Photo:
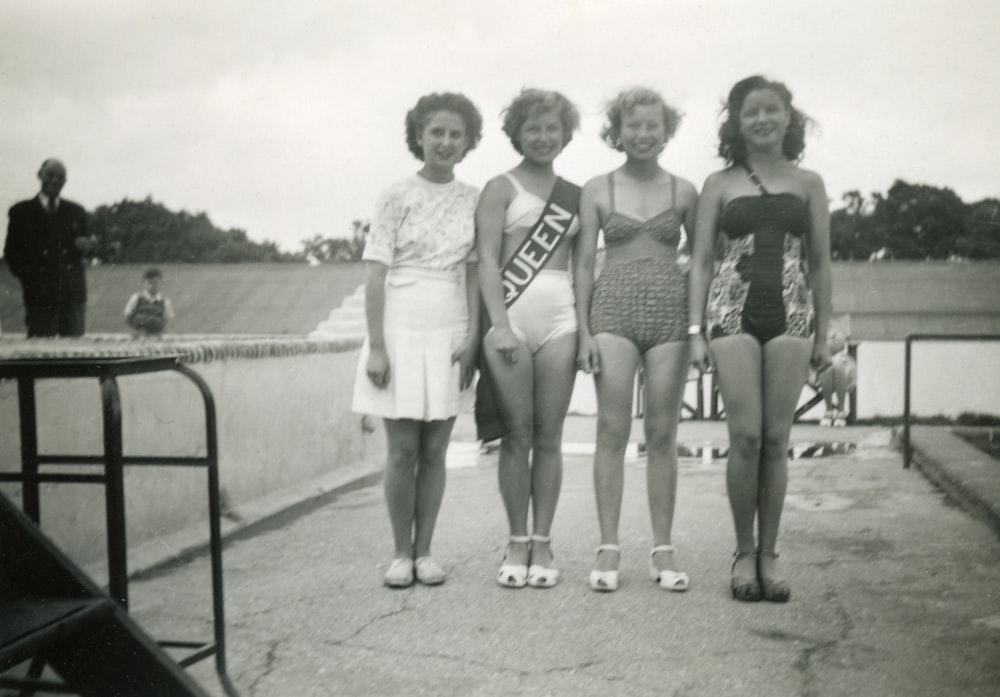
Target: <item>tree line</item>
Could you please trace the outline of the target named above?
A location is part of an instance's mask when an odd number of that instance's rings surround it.
[[[990,198],[966,205],[951,189],[908,183],[897,179],[886,194],[874,193],[867,199],[857,191],[849,191],[843,197],[844,206],[831,213],[831,249],[833,258],[843,260],[896,259],[900,260],[961,259],[979,260],[1000,258],[1000,199]]]
[[[148,197],[137,201],[126,199],[110,205],[101,205],[89,214],[88,228],[99,240],[94,256],[101,264],[212,263],[320,263],[360,260],[368,224],[364,221],[354,221],[350,238],[316,236],[301,241],[301,252],[282,252],[273,241],[255,242],[249,239],[247,233],[239,228],[221,229],[215,226],[206,213],[175,212]]]
[[[99,240],[94,256],[101,263],[226,263],[249,262],[295,262],[304,260],[303,255],[281,252],[273,241],[261,243],[251,241],[244,230],[235,228],[225,230],[217,228],[205,213],[190,214],[186,211],[174,212],[149,197],[141,201],[123,200],[115,204],[98,206],[89,216],[88,228]]]
[[[947,259],[1000,259],[1000,200],[991,197],[968,205],[949,189],[897,181],[884,193],[874,192],[867,198],[856,190],[845,193],[842,206],[831,213],[831,247],[834,260],[896,259],[901,260]],[[95,256],[102,263],[237,263],[244,262],[323,263],[360,260],[369,223],[355,219],[347,237],[317,235],[300,241],[300,252],[282,252],[274,242],[252,242],[242,228],[218,229],[205,213],[174,212],[149,197],[141,201],[124,200],[114,204],[100,206],[90,214],[89,226],[99,240]]]

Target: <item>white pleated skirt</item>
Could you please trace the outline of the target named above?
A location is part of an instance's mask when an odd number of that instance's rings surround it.
[[[384,388],[377,388],[367,376],[366,367],[370,346],[367,337],[363,345],[356,373],[352,411],[387,418],[427,421],[448,419],[472,408],[475,397],[475,389],[460,390],[460,368],[458,363],[452,363],[451,356],[464,340],[468,330],[468,313],[464,277],[452,273],[417,269],[392,269],[387,276],[385,289],[384,333],[390,368],[390,380]]]

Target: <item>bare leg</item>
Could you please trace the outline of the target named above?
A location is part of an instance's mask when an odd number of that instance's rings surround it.
[[[631,428],[634,381],[639,358],[637,347],[627,339],[607,333],[595,335],[601,358],[601,372],[595,375],[598,410],[598,419],[594,465],[594,482],[602,544],[617,545],[624,479],[624,457]],[[605,550],[598,557],[596,568],[600,570],[616,569],[618,565],[618,554]]]
[[[388,455],[384,481],[384,493],[387,504],[393,536],[396,558],[413,558],[413,533],[416,505],[416,471],[420,448],[420,422],[406,419],[397,420],[384,419],[387,438]]]
[[[847,394],[850,382],[849,377],[844,373],[844,369],[836,366],[829,371],[834,373],[834,392],[837,398],[837,409],[846,413],[847,405]]]
[[[849,408],[847,397],[848,393],[851,389],[854,378],[853,369],[853,364],[843,359],[839,359],[835,357],[830,371],[833,375],[833,389],[837,397],[837,401],[839,414],[835,424],[837,426],[845,426]]]
[[[817,375],[817,384],[824,400],[826,411],[829,415],[835,409],[834,398],[836,393],[834,372],[831,368],[822,372]]]
[[[762,411],[762,355],[760,345],[755,338],[745,334],[712,339],[710,346],[717,370],[720,391],[725,406],[729,443],[726,482],[735,529],[737,550],[743,556],[737,557],[733,577],[756,578],[754,526],[758,503],[759,475],[763,416]]]
[[[415,514],[414,557],[429,556],[434,529],[443,498],[446,481],[446,454],[455,419],[424,422],[420,423],[420,456],[416,478],[416,501]]]
[[[778,336],[763,346],[763,430],[758,497],[759,550],[768,554],[762,555],[760,560],[761,576],[773,577],[774,553],[787,486],[788,476],[787,453],[795,409],[807,377],[812,340],[807,338]]]
[[[677,480],[677,449],[676,436],[689,364],[689,345],[686,339],[656,346],[643,354],[645,412],[644,423],[647,448],[647,492],[653,535],[654,547],[672,544],[672,528],[676,498]],[[658,551],[653,559],[658,569],[677,569],[672,552]]]
[[[575,381],[576,334],[559,337],[546,343],[534,356],[534,422],[532,448],[531,491],[533,534],[541,536],[549,536],[561,489],[562,475],[562,432]],[[531,563],[552,568],[553,561],[549,544],[535,539],[531,547]]]
[[[502,437],[498,466],[499,487],[506,511],[511,536],[528,537],[528,516],[531,494],[530,450],[533,438],[534,418],[533,410],[534,374],[532,356],[525,343],[521,343],[518,350],[519,358],[513,365],[496,352],[490,333],[486,335],[483,347],[497,393],[499,409],[505,423],[511,430]],[[529,563],[530,548],[527,542],[511,542],[507,550],[507,563],[524,566]]]

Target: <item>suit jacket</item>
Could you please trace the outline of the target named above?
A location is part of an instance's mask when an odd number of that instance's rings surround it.
[[[13,274],[18,277],[22,285],[25,305],[34,307],[84,303],[86,299],[85,256],[75,245],[76,238],[86,236],[86,212],[82,206],[61,198],[56,214],[49,214],[37,196],[32,199],[20,202],[10,208],[8,232],[4,249],[4,257]]]

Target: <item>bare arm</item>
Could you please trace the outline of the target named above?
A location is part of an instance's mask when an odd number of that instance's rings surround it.
[[[130,320],[132,315],[135,311],[138,303],[139,293],[135,293],[130,296],[124,309],[124,316],[126,321]]]
[[[469,319],[468,336],[472,337],[478,344],[481,323],[480,308],[480,296],[481,292],[478,269],[479,267],[478,262],[468,262],[466,265],[466,290]]]
[[[493,345],[504,358],[512,363],[516,362],[518,343],[510,327],[505,304],[500,270],[503,239],[503,220],[509,200],[504,181],[500,178],[494,178],[485,186],[476,209],[477,249],[479,257],[479,283],[484,305],[493,328]]]
[[[452,353],[452,363],[459,362],[461,369],[460,388],[464,390],[471,385],[475,373],[477,356],[479,350],[480,300],[480,288],[478,278],[478,263],[470,262],[466,264],[466,298],[468,306],[469,323],[467,333],[461,345]]]
[[[693,236],[696,229],[698,193],[693,184],[680,178],[681,192],[680,198],[684,201],[682,208],[682,221],[686,236],[689,253],[693,250]]]
[[[365,308],[370,351],[366,367],[368,377],[376,387],[384,388],[390,380],[390,367],[385,344],[384,325],[385,293],[385,282],[389,266],[380,262],[369,261],[366,265],[365,298]]]
[[[812,360],[813,367],[820,371],[828,367],[831,361],[828,339],[829,322],[832,312],[832,291],[830,245],[830,227],[829,204],[822,178],[818,174],[806,173],[808,180],[809,213],[811,222],[808,247],[809,259],[809,278],[813,299],[816,327]]]
[[[575,242],[573,258],[573,274],[575,305],[578,322],[578,368],[588,373],[600,371],[599,353],[589,327],[589,314],[594,282],[596,252],[600,221],[596,198],[595,180],[591,180],[582,190],[579,215],[580,221],[580,228]]]
[[[722,202],[722,185],[718,174],[713,174],[707,178],[701,194],[698,199],[692,245],[692,261],[689,276],[689,321],[691,325],[699,325],[703,332],[689,337],[692,344],[692,364],[700,370],[705,371],[709,366],[710,357],[705,336],[705,311],[709,287],[715,272],[715,248]]]

